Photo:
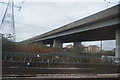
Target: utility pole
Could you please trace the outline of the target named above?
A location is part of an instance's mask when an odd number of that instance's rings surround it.
[[[102,45],[102,39],[100,42],[100,51],[102,54],[102,47],[103,43]]]
[[[100,44],[100,52],[102,53],[103,41],[101,39]],[[108,8],[110,2],[106,0],[104,0],[106,3],[106,8]]]
[[[16,36],[15,27],[14,12],[14,7],[19,8],[19,12],[21,8],[21,6],[18,6],[14,5],[14,0],[10,0],[6,3],[7,2],[0,2],[0,3],[4,4],[8,4],[7,5],[4,15],[2,19],[2,21],[0,25],[0,33],[5,35],[3,36],[13,42],[17,41],[16,40]]]

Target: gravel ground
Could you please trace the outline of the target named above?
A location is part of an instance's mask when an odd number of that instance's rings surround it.
[[[65,78],[63,79],[68,78],[77,78],[75,79],[80,78],[116,78],[120,77],[120,74],[38,74],[34,77],[29,77],[25,76],[27,77],[22,77],[16,76],[16,77],[12,75],[13,76],[5,77],[2,78],[34,78],[47,79],[51,78],[55,79],[56,78],[57,79],[62,78],[60,79]]]

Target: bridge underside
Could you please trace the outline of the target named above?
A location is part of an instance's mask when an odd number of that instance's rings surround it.
[[[54,39],[57,39],[63,42],[63,43],[72,42],[79,42],[90,41],[105,40],[112,40],[116,38],[116,27],[119,26],[120,26],[120,24],[118,25],[106,26],[106,27],[95,29],[91,30],[93,29],[86,31],[77,33],[64,36],[60,36],[55,38]],[[51,44],[49,43],[53,42],[53,39],[54,38],[50,39],[44,40],[41,42],[46,43]]]
[[[105,40],[114,40],[115,38],[116,42],[116,56],[115,54],[116,58],[116,63],[120,64],[120,26],[119,28],[120,24],[116,24],[118,25],[113,25],[100,28],[88,30],[86,31],[76,33],[67,35],[65,36],[60,36],[55,38],[49,39],[44,40],[46,41],[41,41],[44,43],[51,44],[55,45],[52,47],[62,48],[62,43],[71,42],[73,42],[77,44],[77,47],[80,41],[81,42],[90,41]],[[76,47],[75,44],[74,46]],[[77,41],[78,43],[76,43]]]

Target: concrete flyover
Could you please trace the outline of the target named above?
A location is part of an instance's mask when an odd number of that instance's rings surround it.
[[[74,42],[75,47],[76,46],[79,46],[80,42],[86,41],[90,41],[105,40],[111,40],[116,39],[116,58],[119,59],[120,57],[120,26],[119,28],[120,24],[120,4],[117,5],[105,10],[92,15],[79,20],[66,25],[61,27],[48,32],[37,36],[21,42],[22,43],[32,43],[41,42],[47,44],[51,44],[53,47],[62,48],[62,43],[70,42]]]

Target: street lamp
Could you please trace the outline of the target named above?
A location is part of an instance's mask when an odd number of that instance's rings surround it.
[[[107,9],[110,2],[106,0],[103,0],[106,2],[107,6]]]

